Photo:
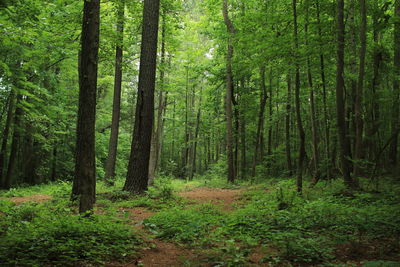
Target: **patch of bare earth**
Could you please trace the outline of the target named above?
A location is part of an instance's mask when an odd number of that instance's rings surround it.
[[[190,191],[180,192],[178,195],[189,200],[193,203],[199,204],[204,203],[210,203],[223,206],[223,211],[231,211],[235,208],[233,204],[238,201],[244,189],[224,189],[212,188],[200,187]]]
[[[18,205],[22,204],[26,202],[43,202],[52,200],[52,197],[48,195],[43,195],[37,194],[39,195],[35,195],[23,197],[17,197],[3,198],[0,199],[4,200],[8,200]]]

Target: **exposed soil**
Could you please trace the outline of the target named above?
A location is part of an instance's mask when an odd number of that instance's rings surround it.
[[[191,191],[187,191],[179,193],[178,195],[185,198],[190,200],[193,203],[210,203],[223,206],[223,211],[231,211],[235,208],[233,204],[236,203],[240,196],[243,191],[242,189],[221,189],[213,188],[199,187]]]
[[[52,197],[48,195],[42,195],[38,194],[40,195],[35,195],[23,197],[18,197],[4,198],[0,198],[0,199],[4,200],[8,200],[16,204],[17,205],[23,204],[23,203],[31,201],[32,202],[43,202],[52,200]]]

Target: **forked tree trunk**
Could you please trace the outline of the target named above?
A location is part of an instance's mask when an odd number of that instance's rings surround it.
[[[117,152],[119,131],[120,109],[121,97],[122,75],[123,44],[124,20],[124,11],[125,5],[124,0],[120,0],[117,13],[118,18],[117,25],[118,42],[116,46],[115,67],[114,92],[112,118],[110,138],[108,150],[108,157],[106,162],[105,177],[105,181],[112,185],[114,184],[115,176],[115,168]]]
[[[138,94],[133,138],[127,176],[124,187],[124,190],[134,193],[141,194],[147,190],[148,186],[148,179],[151,139],[153,126],[154,112],[154,94],[156,74],[157,45],[159,17],[160,0],[144,0],[143,18],[142,27],[142,37],[139,75]]]
[[[344,12],[344,0],[337,0],[337,61],[336,84],[336,99],[337,119],[337,123],[340,147],[340,158],[341,162],[342,172],[346,186],[353,189],[356,185],[351,176],[350,163],[350,143],[348,139],[346,127],[346,120],[344,96],[344,80],[343,76],[344,72],[344,59],[345,37]]]
[[[98,61],[99,37],[100,9],[100,0],[84,1],[82,28],[80,57],[79,68],[79,83],[80,87],[79,100],[79,108],[78,113],[77,130],[75,168],[75,174],[73,186],[73,198],[79,196],[80,200],[79,212],[82,213],[92,210],[95,202],[96,176],[95,151],[95,128],[96,106],[97,77]]]

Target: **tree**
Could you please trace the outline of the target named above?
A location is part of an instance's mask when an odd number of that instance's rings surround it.
[[[337,122],[338,133],[339,137],[340,149],[340,158],[341,162],[342,172],[346,186],[353,189],[356,185],[351,176],[351,162],[350,145],[348,137],[348,133],[345,118],[344,86],[344,80],[343,76],[344,70],[344,59],[345,37],[344,12],[344,0],[337,0],[337,59],[336,82],[336,100]]]
[[[142,37],[139,76],[138,93],[133,134],[133,138],[127,176],[124,187],[124,190],[134,193],[140,194],[147,190],[148,184],[149,164],[154,111],[154,96],[156,72],[157,46],[159,17],[160,0],[144,0],[143,18],[142,27]]]
[[[96,107],[97,78],[98,62],[99,38],[100,4],[99,0],[84,1],[82,28],[80,57],[79,68],[79,105],[77,127],[75,173],[73,187],[73,197],[79,196],[80,200],[79,212],[82,213],[92,210],[95,200],[96,179],[95,150],[95,129]]]
[[[115,67],[114,92],[113,103],[112,118],[110,138],[108,151],[108,155],[106,163],[105,174],[105,179],[110,185],[114,184],[115,174],[115,168],[117,152],[118,140],[119,129],[121,98],[122,74],[123,50],[124,17],[125,0],[121,0],[118,4],[117,19],[117,28],[118,38],[116,46]]]
[[[232,108],[233,86],[234,86],[233,81],[232,63],[233,53],[233,34],[235,33],[235,29],[233,24],[229,17],[228,4],[228,0],[223,0],[223,15],[225,24],[227,28],[228,34],[228,43],[226,59],[226,96],[225,100],[226,118],[226,138],[227,148],[228,170],[228,181],[233,183],[235,179],[234,157],[233,150],[233,128],[232,123],[233,115]]]

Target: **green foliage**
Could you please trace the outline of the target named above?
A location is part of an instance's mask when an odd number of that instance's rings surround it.
[[[50,211],[46,205],[29,204],[14,206],[1,202],[0,233],[0,261],[7,266],[38,266],[50,264],[56,266],[75,266],[82,263],[99,264],[112,260],[117,261],[123,261],[136,252],[141,242],[134,231],[128,226],[124,225],[119,221],[110,217],[93,215],[87,218],[70,214],[69,209],[60,206]]]
[[[144,226],[159,238],[171,239],[178,242],[189,243],[195,242],[202,238],[212,229],[212,225],[216,223],[221,215],[212,205],[202,205],[188,209],[176,208],[163,211],[144,221]]]

